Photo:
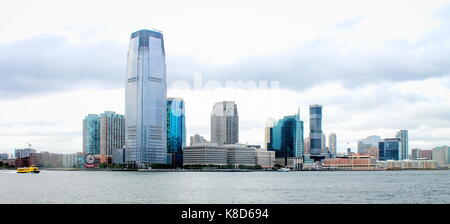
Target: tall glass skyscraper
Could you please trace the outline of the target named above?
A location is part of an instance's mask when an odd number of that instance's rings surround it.
[[[329,146],[329,150],[332,155],[336,155],[337,151],[337,138],[335,133],[331,133],[329,136],[329,140],[328,142]]]
[[[125,120],[126,146],[125,159],[127,164],[135,164],[139,165],[144,164],[160,163],[161,164],[166,163],[167,154],[166,143],[167,145],[166,104],[166,75],[165,54],[163,36],[162,32],[151,30],[140,30],[131,34],[131,38],[129,44],[126,75]]]
[[[291,157],[295,157],[300,158],[304,153],[303,128],[303,121],[300,120],[300,111],[297,115],[286,116],[282,119],[278,120],[272,129],[271,127],[270,141],[268,144],[267,149],[270,151],[275,151],[275,157],[282,157],[286,158]]]
[[[218,145],[229,144],[234,144],[239,142],[239,119],[238,115],[237,106],[234,101],[222,101],[224,102],[219,102],[214,105],[211,115],[211,141],[220,144]]]
[[[322,151],[322,120],[322,106],[320,105],[315,104],[315,105],[309,105],[310,113],[310,153],[312,157],[319,156],[321,156],[320,155]]]
[[[95,155],[99,155],[100,153],[100,117],[96,114],[90,114],[84,118],[83,121],[83,153],[90,153]]]
[[[186,137],[185,114],[185,108],[183,99],[179,98],[168,98],[167,101],[167,150],[171,157],[169,157],[171,160],[171,164],[178,166],[182,166],[183,161],[182,152],[183,154],[183,149],[186,145]]]
[[[401,139],[401,155],[400,160],[404,160],[408,159],[409,152],[408,137],[408,130],[401,130],[397,132],[396,137],[397,138]]]

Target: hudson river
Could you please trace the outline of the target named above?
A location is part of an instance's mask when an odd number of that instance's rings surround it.
[[[295,172],[125,172],[103,171],[48,171],[44,170],[39,174],[17,174],[13,171],[0,170],[0,203],[253,203],[251,204],[278,203],[450,203],[450,170],[430,171],[317,171]]]

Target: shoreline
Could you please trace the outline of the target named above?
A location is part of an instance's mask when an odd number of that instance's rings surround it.
[[[94,171],[92,172],[101,171],[126,172],[280,172],[277,170],[258,170],[236,169],[151,169],[147,170],[129,169],[130,170],[122,169],[95,169],[73,168],[43,168],[40,170],[51,171]],[[426,171],[433,171],[450,170],[448,169],[442,168],[444,169],[385,169],[363,170],[340,170],[336,169],[330,170],[291,170],[287,172],[320,171],[419,171],[417,170]],[[3,169],[6,170],[15,170],[13,169]]]

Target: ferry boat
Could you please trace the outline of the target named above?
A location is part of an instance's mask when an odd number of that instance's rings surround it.
[[[25,167],[19,168],[17,169],[17,173],[39,173],[40,171],[38,167],[34,166],[29,166],[31,167]]]

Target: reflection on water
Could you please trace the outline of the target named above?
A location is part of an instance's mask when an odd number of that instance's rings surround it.
[[[0,170],[0,203],[450,203],[450,171],[340,171],[318,172],[246,172],[240,173],[212,172],[149,172],[145,173],[137,172],[77,171],[48,171],[44,170],[39,174],[16,174],[14,170]]]

